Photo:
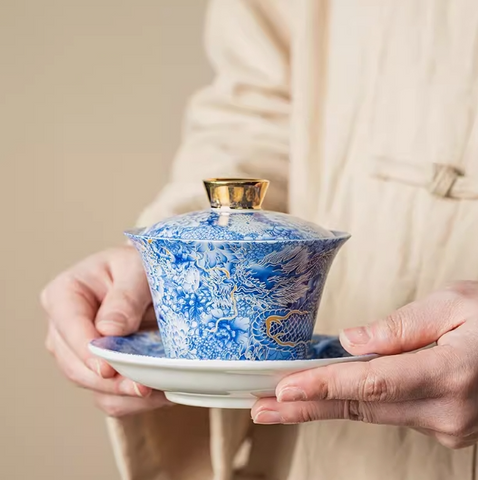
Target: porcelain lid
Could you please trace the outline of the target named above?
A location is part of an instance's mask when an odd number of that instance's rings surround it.
[[[218,241],[284,241],[315,240],[336,237],[334,233],[312,223],[290,215],[281,213],[261,210],[261,206],[269,184],[268,180],[236,179],[211,179],[204,182],[211,206],[208,210],[193,212],[169,218],[149,227],[127,232],[127,235],[155,239]]]

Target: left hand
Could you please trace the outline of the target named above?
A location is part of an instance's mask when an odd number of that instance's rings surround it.
[[[372,353],[387,355],[367,362],[358,362],[330,365],[291,375],[280,382],[276,390],[277,398],[260,399],[253,408],[252,415],[255,423],[266,424],[282,423],[289,424],[319,420],[344,419],[380,424],[407,426],[434,437],[443,445],[452,448],[466,447],[478,442],[478,282],[459,282],[399,309],[386,318],[364,327],[348,329],[341,333],[341,343],[353,355]],[[428,346],[436,342],[435,346],[412,353],[399,354]]]

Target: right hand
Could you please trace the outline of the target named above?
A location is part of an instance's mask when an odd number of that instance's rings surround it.
[[[53,280],[41,293],[41,302],[49,318],[49,325],[46,343],[46,348],[55,358],[60,369],[71,382],[94,392],[96,403],[107,415],[118,417],[150,410],[170,404],[162,392],[156,391],[120,376],[109,364],[90,353],[87,345],[93,339],[108,335],[127,335],[135,332],[141,327],[154,326],[155,320],[151,297],[146,278],[139,256],[133,247],[125,246],[104,251],[87,258]]]

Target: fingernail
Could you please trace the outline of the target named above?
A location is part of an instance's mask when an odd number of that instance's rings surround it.
[[[101,331],[102,334],[106,336],[111,335],[121,335],[124,331],[126,320],[122,321],[115,320],[111,319],[102,319],[97,321],[96,325],[97,329]]]
[[[263,410],[265,411],[261,411],[253,417],[253,422],[256,424],[278,424],[283,423],[283,419],[279,412],[268,410]]]
[[[359,345],[363,345],[367,344],[370,340],[370,335],[368,329],[365,327],[358,327],[356,328],[350,328],[343,330],[343,334],[347,340],[350,344]]]
[[[285,387],[281,389],[278,393],[277,398],[278,402],[287,402],[302,401],[306,400],[306,395],[304,391],[299,388],[290,386],[291,387]]]
[[[137,396],[142,397],[143,397],[143,395],[141,391],[140,390],[139,385],[135,382],[133,382],[133,386],[134,392],[135,392]]]
[[[89,369],[96,373],[98,376],[104,379],[104,377],[101,370],[101,364],[98,358],[89,358],[85,362]]]
[[[152,392],[152,389],[139,384],[133,381],[126,379],[120,385],[120,390],[123,394],[136,396],[142,398],[146,398],[150,396]]]

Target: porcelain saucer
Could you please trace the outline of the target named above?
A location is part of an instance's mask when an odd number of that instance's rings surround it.
[[[89,347],[92,353],[110,363],[121,375],[151,388],[164,391],[168,399],[172,402],[185,405],[216,408],[250,409],[259,397],[273,396],[278,382],[284,377],[292,373],[335,363],[361,361],[368,361],[376,356],[370,355],[355,357],[351,356],[341,347],[338,337],[315,335],[311,343],[309,358],[305,360],[293,360],[245,361],[172,359],[166,358],[160,335],[156,332],[142,332],[126,337],[105,337],[92,341]]]

